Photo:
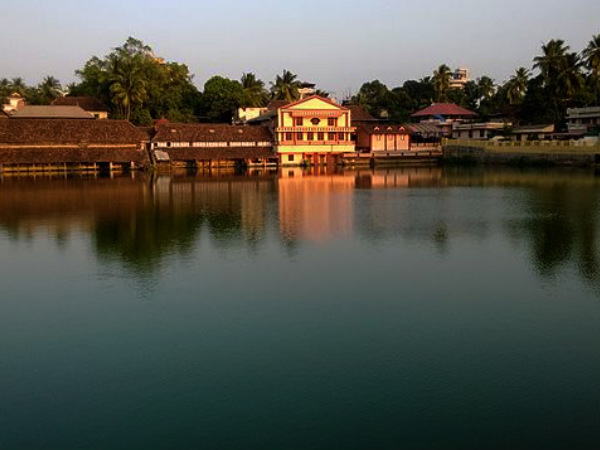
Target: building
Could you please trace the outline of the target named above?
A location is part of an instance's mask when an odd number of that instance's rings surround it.
[[[470,80],[469,75],[469,70],[465,68],[457,68],[451,75],[450,84],[450,88],[463,89]]]
[[[265,126],[272,130],[275,140],[275,148],[281,165],[314,165],[337,164],[346,153],[354,153],[356,148],[355,143],[351,138],[356,129],[351,124],[351,111],[329,99],[315,95],[273,109],[256,119],[252,123]]]
[[[238,108],[236,112],[233,120],[234,124],[244,124],[251,120],[255,119],[266,113],[269,109],[266,107],[245,107],[243,108]]]
[[[9,118],[9,114],[3,110],[0,110],[0,120],[4,119],[8,119]]]
[[[239,126],[226,124],[196,124],[162,123],[155,126],[155,133],[151,143],[152,153],[157,161],[179,163],[188,166],[205,167],[209,168],[216,167],[238,165],[265,165],[277,162],[277,156],[274,151],[271,131],[266,127]]]
[[[102,167],[111,168],[118,166],[126,168],[148,166],[148,153],[142,144],[144,136],[137,128],[127,121],[66,119],[56,118],[21,118],[21,119],[0,120],[0,165],[3,170],[28,170],[32,167],[37,170],[45,170],[47,165],[60,170],[72,167],[79,169],[94,170]]]
[[[11,115],[15,110],[16,111],[24,107],[25,103],[24,99],[19,93],[14,93],[6,98],[7,103],[2,106],[3,111]]]
[[[373,153],[378,152],[393,152],[410,151],[411,147],[410,142],[410,132],[405,126],[397,124],[391,124],[380,122],[364,122],[357,124],[357,137],[356,146],[358,151]]]
[[[600,106],[593,106],[595,107],[575,108],[571,108],[567,110],[567,117],[566,117],[569,133],[580,133],[585,134],[589,132],[600,130]]]
[[[430,106],[410,115],[413,120],[421,124],[435,125],[439,130],[440,136],[447,137],[452,135],[452,128],[454,123],[462,123],[470,120],[474,120],[478,115],[476,113],[452,103],[435,103]]]
[[[12,119],[65,119],[92,120],[96,117],[78,106],[49,106],[27,105],[13,112],[11,116]]]
[[[527,141],[542,140],[550,137],[555,131],[555,126],[552,124],[532,125],[517,127],[512,130],[513,139],[517,141]]]
[[[56,106],[78,106],[91,114],[98,119],[108,119],[109,109],[104,104],[94,97],[72,96],[63,96],[56,99],[50,104]]]
[[[316,94],[316,85],[315,83],[305,82],[301,82],[298,91],[300,95],[300,99],[304,99],[314,95]]]
[[[456,122],[452,124],[452,139],[463,139],[486,140],[502,134],[506,126],[510,126],[510,123],[498,122],[467,123],[462,123]]]

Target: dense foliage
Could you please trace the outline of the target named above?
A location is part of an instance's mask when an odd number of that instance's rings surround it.
[[[47,104],[60,95],[68,94],[96,97],[109,107],[113,118],[127,118],[136,124],[150,125],[153,119],[164,118],[179,122],[204,121],[229,122],[236,108],[265,106],[271,99],[292,101],[300,98],[299,90],[302,85],[295,73],[285,70],[271,84],[270,89],[252,73],[244,73],[239,81],[216,75],[205,82],[202,93],[197,89],[187,66],[157,57],[149,46],[134,38],[130,38],[103,58],[95,56],[86,62],[83,68],[76,71],[79,81],[63,88],[53,76],[47,76],[38,86],[27,86],[22,78],[0,79],[0,98],[16,92],[24,96],[28,104]],[[432,75],[418,80],[409,80],[392,90],[378,80],[365,83],[355,95],[345,99],[362,106],[374,116],[405,122],[412,113],[435,102],[453,102],[477,112],[484,117],[503,115],[518,123],[554,123],[562,126],[567,108],[600,104],[600,34],[595,36],[581,53],[573,52],[562,39],[551,40],[542,46],[540,55],[534,58],[531,70],[524,67],[518,68],[510,79],[497,85],[491,77],[483,76],[474,81],[467,82],[463,89],[451,88],[451,69],[445,63],[435,69]],[[329,95],[323,91],[316,91],[321,95]]]

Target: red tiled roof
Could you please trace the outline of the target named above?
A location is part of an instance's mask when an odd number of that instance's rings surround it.
[[[413,114],[411,117],[419,117],[442,116],[469,117],[473,117],[478,115],[471,111],[461,107],[455,104],[449,103],[435,103],[430,106],[424,109]]]
[[[378,120],[370,114],[364,109],[360,106],[351,104],[346,106],[351,112],[351,120],[359,122],[360,121],[373,121]]]
[[[62,106],[78,106],[87,111],[102,112],[109,112],[108,108],[101,102],[97,99],[93,97],[73,96],[62,96],[64,97],[59,97],[52,101],[51,105]]]

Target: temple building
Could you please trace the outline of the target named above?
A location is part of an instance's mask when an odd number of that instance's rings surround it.
[[[287,104],[279,105],[249,123],[270,127],[275,139],[275,151],[279,157],[279,164],[284,165],[328,165],[337,164],[344,154],[355,152],[355,142],[350,138],[357,128],[351,126],[351,111],[329,99],[315,95]]]

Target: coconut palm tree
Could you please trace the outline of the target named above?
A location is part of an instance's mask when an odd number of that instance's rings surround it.
[[[297,79],[297,75],[285,69],[281,75],[277,75],[275,82],[272,85],[271,91],[274,99],[279,100],[294,101],[300,99],[299,87],[300,89],[300,83]]]
[[[123,113],[124,110],[127,120],[130,120],[132,107],[133,105],[143,103],[146,98],[145,80],[142,70],[143,67],[140,60],[141,56],[133,56],[135,57],[113,61],[114,66],[111,68],[111,72],[109,76],[112,100]]]
[[[49,103],[60,95],[62,91],[62,87],[58,79],[52,76],[46,76],[43,80],[38,87],[38,91],[42,102],[45,103]]]
[[[451,75],[451,69],[445,64],[443,64],[434,71],[432,79],[436,95],[436,102],[447,101],[446,92],[450,87]]]
[[[22,96],[24,96],[25,95],[27,90],[27,86],[25,82],[22,77],[17,77],[12,79],[10,85],[11,93],[17,93]]]
[[[520,67],[511,78],[507,84],[507,88],[506,92],[508,100],[511,105],[516,105],[521,103],[526,92],[530,76],[529,70],[523,67]]]
[[[494,93],[495,89],[495,85],[494,80],[487,76],[482,76],[477,82],[481,98],[485,100],[491,98]]]
[[[564,100],[571,100],[584,85],[584,79],[581,70],[583,64],[578,54],[576,53],[569,53],[565,55],[562,69],[559,74],[557,79],[559,92]]]
[[[594,36],[586,48],[583,52],[583,56],[585,65],[589,71],[589,81],[595,95],[596,102],[599,102],[600,84],[600,34]]]
[[[566,45],[564,40],[558,39],[554,39],[542,45],[542,55],[536,56],[534,59],[534,68],[539,70],[547,86],[552,86],[556,87],[558,77],[564,68],[566,56],[569,50],[569,46]]]
[[[255,107],[265,106],[264,105],[267,99],[267,93],[264,87],[264,82],[258,79],[254,73],[244,73],[242,76],[240,81],[244,92],[246,106]]]

